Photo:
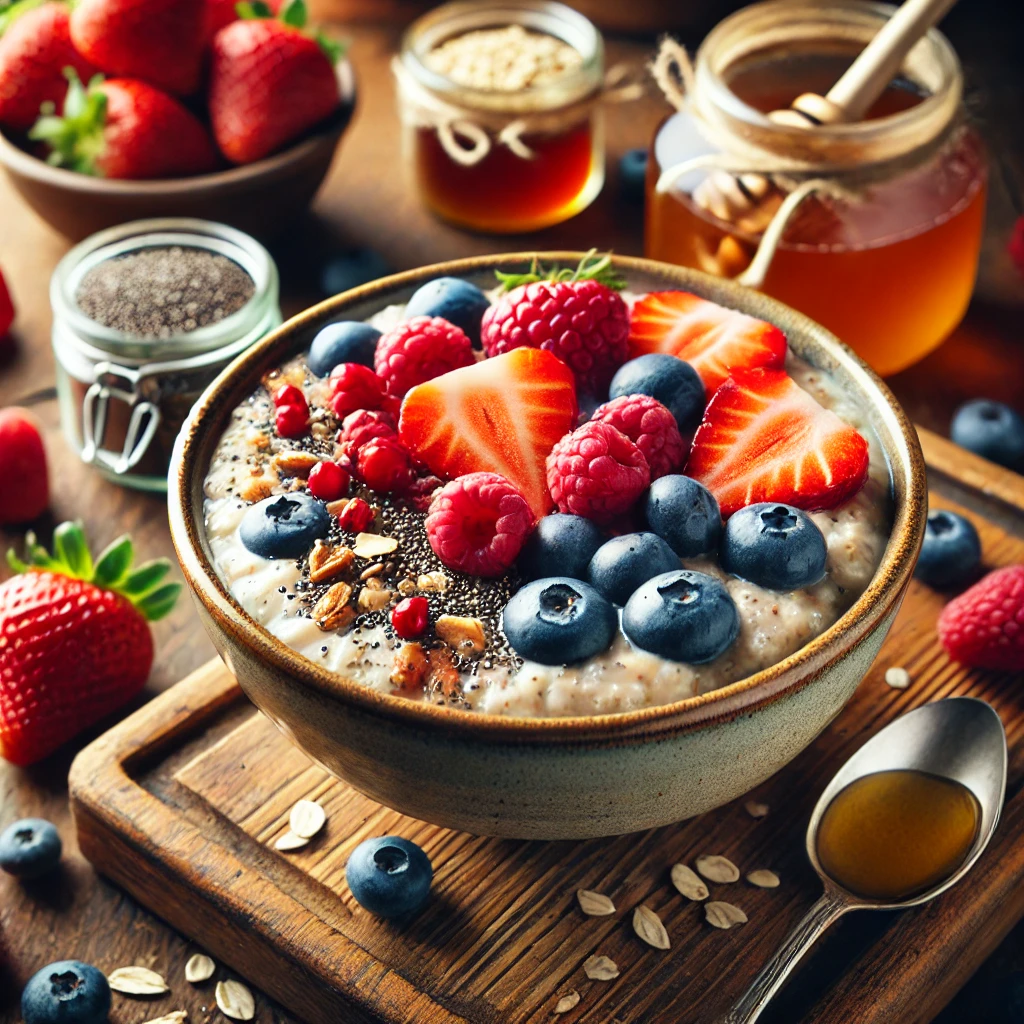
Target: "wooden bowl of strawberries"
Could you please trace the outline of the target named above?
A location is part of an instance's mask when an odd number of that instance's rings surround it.
[[[308,206],[326,175],[355,103],[355,75],[337,43],[307,28],[304,0],[237,3],[233,0],[82,0],[73,7],[62,0],[20,0],[0,14],[0,162],[24,199],[45,220],[73,241],[115,224],[150,217],[195,217],[221,221],[266,239],[288,226]]]

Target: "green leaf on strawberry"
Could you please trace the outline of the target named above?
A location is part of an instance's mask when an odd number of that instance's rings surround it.
[[[521,286],[541,281],[562,282],[573,282],[585,280],[594,280],[615,291],[622,291],[626,286],[626,280],[613,268],[610,254],[598,255],[596,249],[591,249],[584,256],[577,268],[561,268],[556,265],[545,269],[535,256],[529,272],[519,274],[496,271],[496,276],[505,292]]]
[[[46,142],[52,148],[46,162],[54,166],[64,167],[85,174],[98,175],[97,162],[106,148],[105,130],[107,119],[108,97],[99,87],[105,81],[102,75],[95,75],[86,87],[72,67],[63,69],[69,84],[61,116],[53,111],[44,113],[29,132],[29,139]]]
[[[167,615],[172,609],[182,588],[180,582],[161,583],[171,568],[171,562],[165,558],[149,561],[132,570],[133,548],[130,538],[126,535],[114,540],[93,563],[80,522],[64,522],[54,531],[54,555],[50,554],[37,540],[33,532],[27,533],[25,542],[27,562],[18,558],[12,548],[7,554],[7,561],[16,574],[40,570],[79,579],[123,596],[149,621],[155,621]]]

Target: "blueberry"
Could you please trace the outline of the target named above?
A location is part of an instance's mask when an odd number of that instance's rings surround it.
[[[433,876],[431,863],[425,852],[415,843],[397,836],[387,836],[366,840],[358,845],[351,855],[346,866],[346,879],[353,896],[365,909],[378,916],[386,918],[397,918],[409,915],[421,909],[428,899]]]
[[[581,580],[587,580],[587,568],[593,555],[605,540],[599,527],[589,519],[571,514],[556,513],[542,518],[524,545],[518,559],[518,569],[523,579],[527,581],[549,576],[554,568],[560,571],[563,576]]]
[[[405,315],[409,318],[420,315],[441,317],[461,328],[476,347],[480,347],[481,322],[483,314],[490,304],[484,293],[476,286],[458,278],[444,277],[430,281],[419,288],[409,300]]]
[[[821,531],[806,512],[791,506],[778,503],[757,503],[741,509],[732,515],[726,524],[720,548],[720,563],[727,572],[763,587],[775,590],[793,590],[812,585],[824,577],[827,546]]]
[[[568,577],[549,577],[529,583],[520,589],[505,606],[502,617],[502,628],[510,644],[521,657],[543,664],[560,665],[581,661],[605,651],[611,644],[617,631],[618,619],[615,609],[598,591],[588,584]]]
[[[307,359],[307,364],[312,372],[321,377],[328,376],[334,367],[342,363],[356,363],[373,368],[376,346],[382,332],[366,323],[355,321],[342,321],[327,325],[317,333],[313,341]]]
[[[642,199],[644,195],[648,158],[648,151],[643,148],[629,149],[619,160],[619,172],[620,188],[623,195],[630,200],[637,200]]]
[[[665,540],[680,557],[694,557],[717,550],[722,530],[721,514],[717,500],[704,486],[692,478],[677,474],[670,474],[660,478],[651,485],[645,500],[645,518],[652,531]]]
[[[932,587],[955,587],[965,583],[976,573],[981,561],[981,544],[977,531],[971,522],[960,515],[944,510],[936,510],[928,513],[923,544],[915,571],[915,576]]]
[[[111,1004],[111,993],[106,977],[95,967],[72,959],[49,964],[31,977],[22,992],[21,1007],[24,1024],[100,1024],[107,1020]]]
[[[266,558],[298,558],[310,548],[315,540],[326,536],[331,524],[331,517],[323,503],[302,492],[293,492],[286,495],[271,496],[253,505],[246,511],[239,528],[239,536],[244,546],[251,552]]]
[[[321,272],[320,284],[323,294],[329,297],[362,285],[392,273],[392,269],[380,254],[370,249],[360,248],[337,254],[326,261]]]
[[[968,402],[956,410],[951,427],[952,440],[959,445],[998,464],[1024,473],[1024,418],[1009,406],[995,401],[982,399]]]
[[[712,576],[691,570],[675,570],[655,577],[643,584],[630,598],[623,611],[622,628],[628,639],[638,647],[672,661],[701,664],[714,660],[732,644],[738,635],[740,624],[737,608],[724,585]]]
[[[610,398],[633,394],[644,394],[656,398],[672,412],[681,431],[687,432],[696,428],[703,416],[705,405],[705,389],[700,377],[690,364],[674,356],[661,353],[651,353],[633,359],[619,368],[612,380],[609,394]]]
[[[680,559],[666,541],[652,533],[633,533],[615,537],[600,547],[591,560],[588,570],[588,579],[607,599],[620,606],[625,604],[636,589],[654,576],[680,568]]]
[[[34,879],[51,872],[61,860],[62,844],[58,831],[52,823],[43,819],[30,818],[16,821],[0,834],[0,869],[12,875],[26,879]]]

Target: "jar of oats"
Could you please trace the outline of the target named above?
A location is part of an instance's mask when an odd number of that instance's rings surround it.
[[[591,21],[565,5],[541,0],[510,0],[497,6],[468,1],[445,4],[422,17],[409,28],[394,64],[407,159],[425,204],[443,219],[476,230],[501,233],[529,232],[563,221],[585,208],[598,195],[605,179],[601,105],[604,78],[602,37]]]

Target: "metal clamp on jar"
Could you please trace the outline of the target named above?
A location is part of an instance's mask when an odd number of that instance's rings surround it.
[[[164,490],[172,445],[188,412],[204,389],[230,361],[280,323],[278,272],[268,252],[252,238],[232,228],[198,219],[162,219],[130,223],[96,234],[70,251],[58,266],[51,282],[52,327],[62,425],[66,438],[84,460],[116,482],[146,490]],[[252,280],[252,294],[238,309],[210,323],[194,326],[188,321],[179,329],[148,336],[104,325],[83,312],[78,299],[84,278],[99,265],[147,250],[163,250],[173,254],[195,250],[227,259]]]

